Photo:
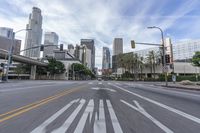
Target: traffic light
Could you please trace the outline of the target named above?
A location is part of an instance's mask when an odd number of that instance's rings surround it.
[[[165,55],[165,59],[167,64],[171,63],[170,62],[170,55]]]
[[[44,45],[41,45],[40,47],[40,51],[44,51]]]
[[[131,46],[134,50],[135,46],[135,41],[133,40],[131,40]]]

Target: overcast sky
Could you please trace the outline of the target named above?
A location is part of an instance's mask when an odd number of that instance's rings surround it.
[[[95,39],[96,53],[96,66],[101,67],[102,58],[102,47],[105,46],[109,47],[112,53],[112,45],[114,37],[120,37],[124,39],[124,52],[129,52],[133,50],[130,47],[130,40],[133,39],[138,42],[147,42],[156,43],[160,42],[160,32],[155,29],[147,29],[146,26],[160,26],[164,31],[165,37],[170,37],[173,42],[190,39],[199,39],[200,33],[200,0],[50,0],[0,0],[0,27],[8,27],[12,28],[16,31],[25,28],[28,21],[28,17],[32,10],[33,6],[39,7],[42,11],[43,21],[43,32],[50,31],[56,32],[59,36],[60,40],[66,42],[66,43],[79,44],[81,38],[90,38]],[[25,36],[25,32],[21,32],[16,35],[16,38],[24,40]],[[136,45],[137,49],[142,49],[148,46],[142,46]],[[24,42],[23,40],[22,48],[24,47]]]

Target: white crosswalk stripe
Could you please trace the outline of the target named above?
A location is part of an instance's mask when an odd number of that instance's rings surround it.
[[[90,117],[90,121],[91,123],[91,118],[94,108],[94,101],[92,100],[90,100],[81,118],[74,132],[75,133],[82,133],[84,128],[85,124],[82,123],[86,123],[86,121],[89,115]]]
[[[87,105],[86,104],[86,100],[84,99],[77,99],[72,101],[54,114],[40,125],[34,129],[31,133],[46,133],[47,131],[46,127],[52,123],[52,122],[57,121],[56,119],[60,116],[66,111],[74,104],[78,104],[74,111],[72,113],[61,125],[61,126],[55,129],[52,129],[54,130],[49,132],[54,133],[63,133],[67,132],[70,126],[74,126],[75,125],[72,125],[76,118],[78,119],[78,115],[81,111],[83,108],[85,104],[86,106],[86,107],[83,113],[80,117],[80,119],[75,127],[74,131],[72,132],[77,133],[81,133],[85,131],[83,130],[88,129],[85,127],[89,127],[89,130],[95,133],[106,133],[106,129],[109,127],[106,127],[106,119],[105,110],[106,104],[105,105],[103,100],[104,99],[100,99],[98,103],[99,104],[97,111],[94,108],[94,99],[89,99],[89,101]],[[122,130],[114,110],[111,104],[110,100],[106,100],[105,103],[108,103],[107,104],[109,113],[113,127],[115,133],[122,133]],[[93,121],[95,123],[92,123],[92,118],[94,118]],[[85,126],[88,124],[89,124],[89,126]]]
[[[70,107],[73,103],[78,102],[79,99],[75,100],[71,101],[71,102],[61,109],[48,119],[45,121],[39,126],[30,133],[45,133],[46,131],[46,126],[47,126],[57,118],[65,111]]]
[[[62,126],[57,129],[56,129],[51,133],[65,133],[71,124],[74,120],[78,113],[79,113],[85,102],[85,100],[83,99],[81,100],[79,105],[69,117],[64,123]]]
[[[115,133],[123,133],[123,132],[120,125],[116,115],[111,104],[109,100],[106,100],[108,108],[112,123]]]
[[[96,112],[95,116],[94,131],[94,133],[106,133],[106,127],[105,118],[105,114],[104,109],[103,100],[100,100],[99,111],[99,115],[98,117]]]

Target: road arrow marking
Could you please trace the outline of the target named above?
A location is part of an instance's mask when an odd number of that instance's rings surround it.
[[[139,103],[136,101],[133,102],[135,103],[137,107],[134,106],[127,102],[123,100],[120,100],[120,101],[130,107],[139,112],[145,116],[149,119],[160,128],[165,132],[168,133],[173,133],[173,131],[164,125],[160,122],[145,111],[143,107],[141,107]]]
[[[171,107],[161,103],[153,100],[149,98],[142,96],[136,93],[130,91],[118,86],[114,85],[112,85],[120,89],[121,90],[122,90],[131,94],[140,98],[156,105],[168,110],[177,114],[190,120],[200,124],[200,119],[192,115],[188,114],[184,112]]]

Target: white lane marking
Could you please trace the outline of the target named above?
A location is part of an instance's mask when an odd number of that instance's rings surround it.
[[[99,90],[101,88],[95,87],[90,88],[94,90]]]
[[[97,90],[107,90],[112,92],[116,92],[116,90],[108,88],[103,88],[93,87],[90,89]]]
[[[152,103],[168,110],[177,114],[181,115],[181,116],[193,121],[200,124],[200,119],[192,115],[188,114],[184,112],[168,106],[164,104],[158,102],[146,97],[140,95],[130,91],[118,86],[114,85],[112,85],[122,90],[138,97]]]
[[[85,103],[86,100],[82,99],[80,102],[79,106],[77,107],[69,117],[63,124],[62,126],[52,131],[52,133],[65,133],[71,124],[74,120],[77,115],[78,114]]]
[[[97,83],[100,84],[102,84],[102,82]]]
[[[79,122],[74,132],[75,133],[82,133],[85,125],[86,124],[86,120],[87,120],[89,114],[90,119],[89,117],[90,121],[89,122],[91,123],[92,114],[94,109],[94,101],[92,100],[90,100],[81,118],[79,121]]]
[[[139,112],[145,116],[149,119],[160,128],[165,132],[168,133],[173,133],[173,131],[164,125],[160,122],[145,111],[144,108],[141,107],[137,101],[134,101],[134,103],[135,103],[137,107],[134,106],[127,102],[123,100],[119,100],[128,106]]]
[[[34,86],[24,87],[17,88],[13,87],[15,89],[0,89],[0,92],[8,92],[13,91],[26,90],[27,89],[36,88],[48,86],[55,86],[55,84],[48,84],[46,85],[38,85]]]
[[[123,133],[123,132],[120,125],[116,115],[111,104],[109,100],[106,100],[108,108],[112,123],[114,130],[115,133]]]
[[[100,100],[99,111],[99,117],[97,117],[97,112],[95,116],[94,129],[94,133],[106,133],[106,127],[105,118],[105,114],[104,109],[103,100]]]
[[[112,92],[116,92],[116,90],[108,88],[102,88],[100,89],[107,90]]]
[[[32,131],[30,132],[33,133],[46,133],[46,126],[47,126],[57,118],[65,111],[74,103],[79,101],[79,99],[78,99],[71,101],[71,102],[58,111],[53,115],[49,118],[36,128]]]
[[[89,82],[88,84],[93,84],[93,82]]]

